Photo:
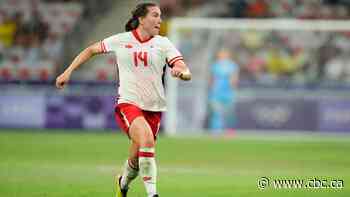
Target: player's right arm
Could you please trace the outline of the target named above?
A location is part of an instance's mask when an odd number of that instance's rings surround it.
[[[87,61],[92,57],[95,55],[100,54],[104,52],[101,46],[101,42],[97,42],[84,49],[78,56],[76,56],[72,62],[69,67],[67,67],[63,73],[56,78],[56,87],[60,89],[64,88],[67,83],[69,80],[72,72],[81,65]]]

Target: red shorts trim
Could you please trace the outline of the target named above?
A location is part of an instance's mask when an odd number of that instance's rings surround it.
[[[117,104],[115,107],[115,119],[120,128],[129,136],[129,130],[130,126],[135,119],[140,116],[144,117],[147,122],[152,130],[153,135],[155,140],[158,133],[160,125],[161,117],[161,112],[146,111],[141,109],[135,105],[127,103],[120,103],[122,104]]]

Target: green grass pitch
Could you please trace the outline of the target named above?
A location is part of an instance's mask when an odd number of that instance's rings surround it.
[[[350,136],[334,137],[326,136],[266,137],[239,136],[229,139],[204,137],[174,138],[160,136],[157,146],[158,176],[158,189],[161,197],[248,197],[263,196],[267,197],[294,196],[316,197],[341,196],[350,197]],[[114,133],[108,133],[96,131],[87,133],[79,132],[72,133],[56,131],[34,132],[36,131],[14,132],[10,130],[0,130],[0,197],[114,197],[113,186],[113,175],[120,173],[121,166],[127,157],[128,141],[127,136]],[[274,189],[272,186],[263,190],[257,188],[257,181],[260,177],[292,179],[333,179],[342,180],[344,184],[342,189],[310,189]],[[146,197],[143,185],[139,177],[133,183],[128,197]]]

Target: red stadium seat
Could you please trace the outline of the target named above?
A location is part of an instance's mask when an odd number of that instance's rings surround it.
[[[2,68],[1,67],[0,72],[1,79],[8,80],[12,79],[12,74],[10,69],[5,67],[6,68]]]
[[[49,79],[49,73],[48,69],[44,68],[41,68],[39,71],[39,79],[42,81],[48,81]]]
[[[99,69],[98,71],[97,69],[97,80],[100,81],[105,81],[109,78],[108,77],[107,71],[103,69]]]
[[[31,73],[29,69],[24,67],[23,68],[19,68],[18,71],[18,78],[21,80],[29,80],[31,77]]]

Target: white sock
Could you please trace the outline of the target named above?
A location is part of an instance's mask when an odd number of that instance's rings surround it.
[[[120,184],[122,189],[127,189],[131,181],[135,179],[138,175],[138,173],[139,171],[137,166],[132,166],[131,161],[128,159],[125,163],[123,173]]]
[[[139,161],[140,175],[144,182],[145,188],[148,196],[151,197],[156,194],[157,194],[156,189],[156,184],[157,172],[156,163],[154,155],[154,148],[140,148],[138,153],[139,157]]]

